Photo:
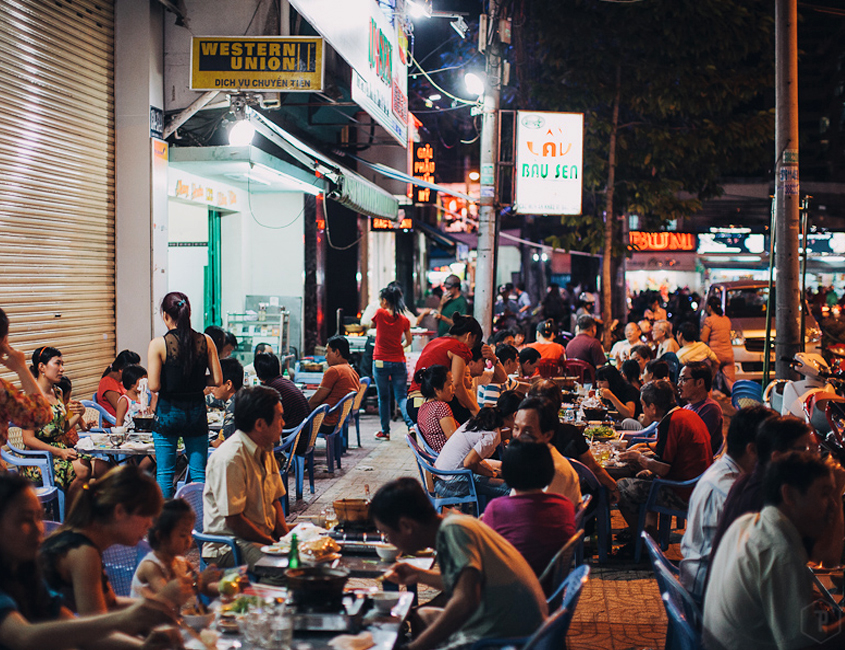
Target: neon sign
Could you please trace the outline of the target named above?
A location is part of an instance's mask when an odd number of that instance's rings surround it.
[[[631,231],[629,234],[629,243],[631,248],[636,251],[684,251],[695,252],[697,248],[697,236],[693,233],[671,232],[653,232]]]

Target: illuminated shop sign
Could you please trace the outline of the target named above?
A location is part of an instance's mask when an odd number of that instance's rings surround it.
[[[399,222],[395,222],[391,220],[382,218],[375,218],[371,219],[370,226],[371,231],[399,231],[399,230],[408,232],[413,230],[413,223],[411,218],[405,217]]]
[[[518,214],[557,215],[579,215],[582,209],[583,151],[583,113],[558,113],[517,111],[516,186],[514,208]]]
[[[653,232],[631,231],[629,234],[629,242],[630,246],[634,251],[653,252],[663,251],[670,252],[686,251],[691,252],[696,251],[697,245],[697,236],[693,233],[669,232]]]
[[[191,72],[190,87],[194,90],[235,90],[301,92],[322,92],[323,80],[323,39],[318,37],[194,37],[192,44]]]
[[[763,234],[738,231],[723,231],[721,232],[702,233],[698,235],[698,246],[697,253],[702,254],[762,254],[767,251],[767,237]]]
[[[435,167],[435,157],[433,148],[430,143],[411,143],[410,147],[412,151],[412,166],[411,173],[413,177],[432,183],[436,182],[434,177]],[[428,188],[412,185],[411,184],[408,196],[416,203],[434,203],[436,199],[436,192]]]

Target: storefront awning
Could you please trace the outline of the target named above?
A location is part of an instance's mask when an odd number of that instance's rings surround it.
[[[455,253],[459,246],[466,248],[466,244],[435,227],[433,227],[420,221],[414,221],[414,227],[419,230],[427,237],[433,241],[437,246],[451,253]]]
[[[312,148],[253,109],[248,109],[247,113],[249,121],[261,135],[279,147],[310,170],[329,179],[333,186],[326,196],[353,210],[367,216],[397,220],[399,215],[398,209],[399,205],[398,199],[388,192]]]
[[[344,154],[359,162],[363,163],[382,175],[392,179],[441,192],[464,200],[471,203],[477,203],[478,199],[439,184],[429,182],[392,168],[381,163],[373,163],[357,156],[349,154]]]

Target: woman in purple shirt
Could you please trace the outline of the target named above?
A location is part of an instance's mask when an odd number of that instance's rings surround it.
[[[575,533],[575,509],[570,500],[559,494],[545,493],[545,489],[554,477],[554,465],[548,445],[527,442],[514,438],[504,452],[502,463],[502,477],[513,490],[511,495],[494,499],[488,504],[482,517],[482,521],[508,540],[526,559],[536,575],[540,575],[557,552]]]

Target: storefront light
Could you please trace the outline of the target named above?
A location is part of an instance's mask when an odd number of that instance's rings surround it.
[[[238,120],[231,128],[229,132],[229,144],[233,146],[246,146],[250,145],[255,134],[255,130],[252,124],[245,120]]]

